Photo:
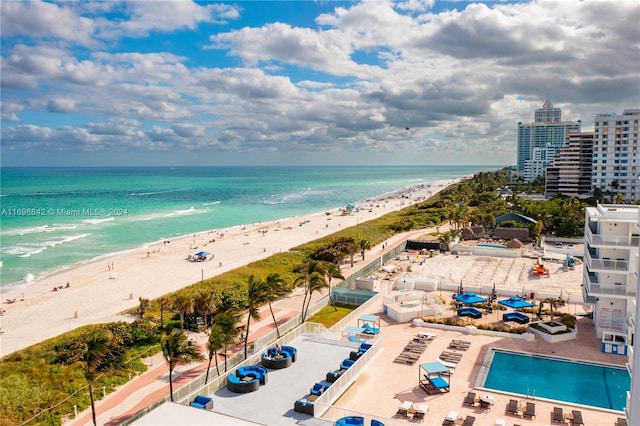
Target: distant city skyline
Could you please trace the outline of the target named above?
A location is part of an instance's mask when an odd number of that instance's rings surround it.
[[[198,2],[187,1],[79,2],[5,1],[0,3],[2,62],[0,157],[2,166],[191,165],[292,165],[441,164],[516,165],[518,122],[532,122],[533,112],[549,100],[565,120],[582,121],[582,131],[592,131],[595,115],[640,107],[640,3],[603,1],[548,1],[480,2],[417,0],[381,1],[278,1]]]

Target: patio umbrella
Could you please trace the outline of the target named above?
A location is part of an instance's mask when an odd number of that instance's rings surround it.
[[[487,299],[476,294],[472,292],[468,292],[461,295],[455,295],[453,298],[457,301],[462,303],[466,305],[471,305],[479,303],[483,303],[487,302]]]
[[[208,256],[210,254],[209,252],[201,251],[197,253],[196,252],[195,256],[202,257]]]
[[[528,307],[532,307],[535,306],[531,303],[517,296],[514,296],[507,299],[502,300],[498,301],[499,304],[513,309],[519,309]]]

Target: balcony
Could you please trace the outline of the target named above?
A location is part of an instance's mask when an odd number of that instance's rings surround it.
[[[583,279],[584,286],[587,294],[591,297],[597,298],[601,296],[616,296],[622,298],[626,298],[635,297],[637,293],[629,290],[626,285],[619,283],[598,283],[593,281],[587,275]]]
[[[588,249],[585,253],[585,257],[584,259],[589,271],[595,271],[593,272],[602,271],[606,272],[610,271],[629,272],[629,261],[626,259],[616,259],[593,257],[596,256],[591,253]]]
[[[585,236],[590,246],[605,246],[628,247],[638,247],[640,241],[640,237],[636,235],[612,235],[594,234],[588,226],[586,228]]]

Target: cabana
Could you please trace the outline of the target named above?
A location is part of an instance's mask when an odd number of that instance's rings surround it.
[[[379,316],[373,315],[361,315],[358,320],[358,326],[362,328],[365,334],[371,334],[375,335],[379,333],[380,329],[380,320]]]
[[[362,327],[349,326],[342,330],[342,337],[347,339],[352,341],[352,337],[358,339],[364,334],[364,328]]]
[[[419,367],[419,384],[428,394],[445,393],[450,391],[450,387],[449,382],[442,377],[444,375],[450,375],[450,369],[439,361],[429,363],[422,363]]]
[[[498,301],[499,304],[513,309],[520,309],[528,307],[533,307],[533,304],[517,296],[514,296],[507,299],[502,300]],[[519,312],[511,312],[503,314],[503,321],[513,321],[517,322],[521,324],[525,324],[529,322],[529,318],[526,314]]]

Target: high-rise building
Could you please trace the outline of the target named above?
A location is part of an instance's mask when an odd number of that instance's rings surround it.
[[[638,277],[640,277],[640,264],[638,257],[640,250],[640,205],[605,205],[599,204],[595,207],[587,207],[585,214],[585,230],[583,292],[584,302],[593,306],[593,316],[596,335],[602,339],[601,350],[605,352],[628,356],[627,368],[631,376],[631,389],[627,396],[625,412],[628,425],[640,425],[640,349],[635,331],[640,313],[638,302]]]
[[[561,108],[554,108],[552,103],[548,99],[546,101],[541,109],[537,109],[534,114],[534,121],[541,123],[557,123],[561,122]]]
[[[529,170],[541,170],[542,173],[539,173],[534,176],[530,174],[524,176],[525,182],[532,180],[539,174],[544,174],[547,166],[551,163],[554,158],[557,151],[564,146],[566,137],[570,131],[581,131],[581,121],[573,122],[565,122],[561,121],[561,112],[560,108],[554,108],[552,104],[547,100],[541,109],[536,110],[534,114],[535,121],[528,124],[518,122],[518,137],[517,170],[524,173],[527,161],[539,162],[539,158],[544,158],[542,164],[536,165],[529,165]],[[536,148],[542,150],[546,150],[545,153],[534,155]]]
[[[585,198],[592,195],[592,188],[591,184],[592,176],[593,142],[593,132],[570,132],[568,136],[566,146],[560,149],[555,158],[552,165],[547,166],[546,171],[545,194],[545,198],[552,198],[560,194],[574,197]]]
[[[594,117],[594,142],[592,184],[593,188],[599,188],[605,193],[610,192],[614,197],[619,194],[625,197],[627,201],[633,201],[640,198],[640,166],[638,152],[638,130],[640,118],[640,109],[625,109],[621,115],[613,114],[599,114]]]

